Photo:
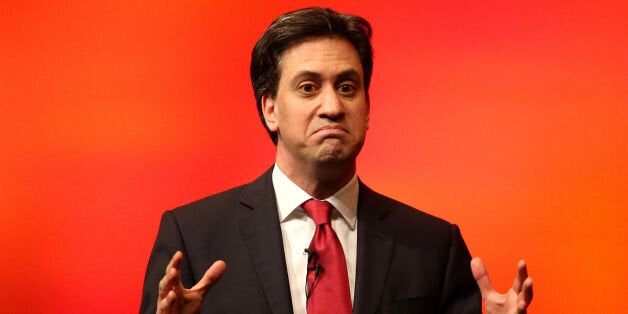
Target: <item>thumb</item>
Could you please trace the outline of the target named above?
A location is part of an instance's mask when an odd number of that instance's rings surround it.
[[[494,290],[489,278],[487,271],[482,261],[479,257],[476,257],[471,260],[470,264],[472,272],[477,284],[480,289],[481,293],[483,299],[485,299],[488,294]]]
[[[226,270],[226,263],[221,260],[217,260],[211,265],[201,279],[195,286],[190,289],[194,290],[207,290],[219,280]]]

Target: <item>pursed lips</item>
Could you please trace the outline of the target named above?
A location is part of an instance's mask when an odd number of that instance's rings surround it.
[[[318,129],[314,132],[314,134],[319,133],[329,133],[329,136],[333,136],[335,134],[339,133],[339,132],[348,134],[349,132],[343,127],[337,124],[334,124],[330,125],[326,125]]]
[[[340,130],[348,133],[346,129],[341,126],[337,124],[332,124],[334,125],[327,125],[322,127],[317,130],[317,132],[328,130]]]

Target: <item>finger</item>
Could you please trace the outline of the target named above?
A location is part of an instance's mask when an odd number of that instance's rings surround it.
[[[482,261],[479,257],[476,257],[471,260],[470,264],[473,275],[480,289],[483,299],[485,299],[488,294],[494,291],[494,290],[485,267]]]
[[[173,256],[165,270],[165,274],[162,278],[159,283],[159,299],[165,298],[169,291],[180,284],[179,275],[178,269],[181,263],[182,259],[182,252],[177,251]]]
[[[166,297],[169,292],[174,290],[178,286],[179,278],[179,274],[177,269],[173,268],[169,268],[168,272],[164,276],[159,283],[159,298],[160,300]]]
[[[221,260],[217,260],[211,265],[201,279],[191,290],[200,290],[207,289],[217,282],[219,280],[226,270],[226,263]]]
[[[532,278],[528,277],[524,281],[522,285],[522,291],[518,296],[518,302],[517,307],[519,312],[524,314],[527,308],[531,303],[533,296],[533,282]]]
[[[518,264],[517,271],[517,276],[513,284],[513,289],[518,295],[521,291],[521,288],[523,283],[528,277],[527,266],[525,260],[520,260]]]
[[[167,273],[170,268],[174,268],[178,270],[180,266],[183,259],[183,253],[180,251],[176,251],[166,268],[166,271]]]
[[[156,314],[166,314],[171,312],[176,301],[176,294],[171,290],[166,296],[166,297],[158,301]]]

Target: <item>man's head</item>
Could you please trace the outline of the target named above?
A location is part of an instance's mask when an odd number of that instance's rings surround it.
[[[258,112],[263,123],[270,135],[273,143],[277,144],[277,133],[269,129],[262,112],[262,97],[267,96],[273,98],[277,95],[278,87],[282,72],[281,61],[285,51],[296,45],[315,38],[338,38],[348,41],[358,54],[363,71],[363,79],[367,102],[373,63],[372,58],[372,50],[370,39],[372,31],[369,23],[361,17],[338,13],[330,9],[310,8],[287,13],[276,19],[262,35],[253,49],[250,69],[250,73],[256,100]]]

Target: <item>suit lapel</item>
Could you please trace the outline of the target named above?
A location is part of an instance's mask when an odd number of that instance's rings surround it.
[[[246,187],[242,195],[241,204],[250,209],[250,214],[242,220],[239,226],[248,252],[273,313],[292,313],[292,307],[290,291],[285,262],[285,258],[276,202],[271,177],[271,169],[258,179]]]
[[[354,303],[354,313],[362,314],[375,312],[380,301],[394,246],[395,241],[394,237],[384,231],[383,226],[385,219],[389,212],[389,209],[383,207],[378,200],[378,195],[360,182],[360,186],[358,206],[358,239],[356,277]]]

